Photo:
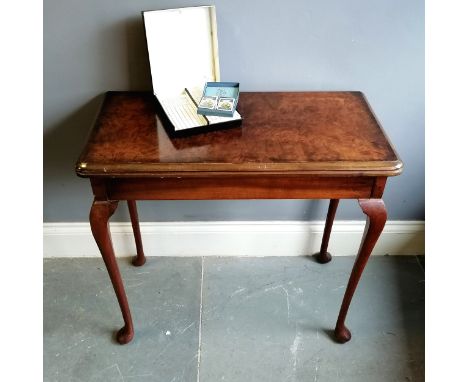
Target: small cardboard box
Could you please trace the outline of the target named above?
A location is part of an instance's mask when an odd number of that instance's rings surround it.
[[[184,8],[150,11],[143,12],[143,17],[147,42],[153,89],[154,94],[176,133],[192,131],[201,132],[239,125],[242,118],[235,108],[232,117],[225,114],[203,115],[197,113],[198,104],[202,97],[205,84],[212,82],[220,82],[220,70],[219,66],[216,15],[215,6],[201,6]]]

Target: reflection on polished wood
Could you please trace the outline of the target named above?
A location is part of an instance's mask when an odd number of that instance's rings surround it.
[[[85,150],[77,165],[78,174],[84,176],[93,175],[110,176],[114,174],[133,176],[137,174],[148,175],[160,172],[189,171],[251,171],[255,172],[278,171],[301,171],[319,173],[325,175],[342,174],[355,175],[359,174],[389,176],[401,173],[402,165],[361,92],[260,93],[241,93],[238,108],[244,119],[241,127],[181,138],[169,139],[157,113],[162,113],[156,106],[155,97],[150,93],[126,92],[108,92],[105,98],[102,110]]]
[[[125,325],[118,333],[118,343],[128,343],[133,337],[133,325],[125,292],[113,250],[107,223],[119,200],[128,201],[137,249],[134,265],[141,265],[145,262],[135,200],[279,199],[331,199],[319,260],[323,264],[331,259],[327,251],[332,225],[339,199],[360,199],[360,205],[369,219],[362,245],[345,294],[335,332],[337,341],[345,342],[352,337],[345,325],[345,319],[351,300],[364,267],[385,223],[386,211],[381,199],[385,188],[387,177],[397,175],[402,171],[402,163],[372,112],[363,94],[358,92],[244,93],[240,94],[239,111],[244,119],[242,127],[179,138],[170,137],[166,119],[150,92],[108,92],[87,144],[76,165],[76,175],[89,178],[95,199],[91,210],[90,219],[92,231],[104,259],[123,314]]]

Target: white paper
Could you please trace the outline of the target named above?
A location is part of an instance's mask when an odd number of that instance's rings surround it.
[[[241,119],[239,113],[235,110],[234,117],[205,116],[197,114],[197,106],[202,96],[205,83],[220,81],[215,6],[202,6],[143,12],[154,94],[158,99],[176,131],[181,130]]]

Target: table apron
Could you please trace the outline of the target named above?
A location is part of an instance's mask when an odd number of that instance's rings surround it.
[[[344,199],[367,198],[380,198],[383,192],[386,178],[376,177],[341,177],[293,176],[279,176],[257,175],[259,176],[195,177],[172,176],[153,178],[91,178],[94,194],[97,199],[106,200],[178,200],[263,199]]]

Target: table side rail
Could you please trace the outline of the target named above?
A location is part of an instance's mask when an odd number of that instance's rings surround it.
[[[194,200],[265,199],[347,199],[379,197],[380,188],[376,186],[378,180],[383,178],[371,177],[336,177],[284,176],[274,176],[261,175],[254,177],[250,176],[222,177],[187,177],[179,176],[175,177],[141,178],[91,178],[95,197],[104,200]]]

